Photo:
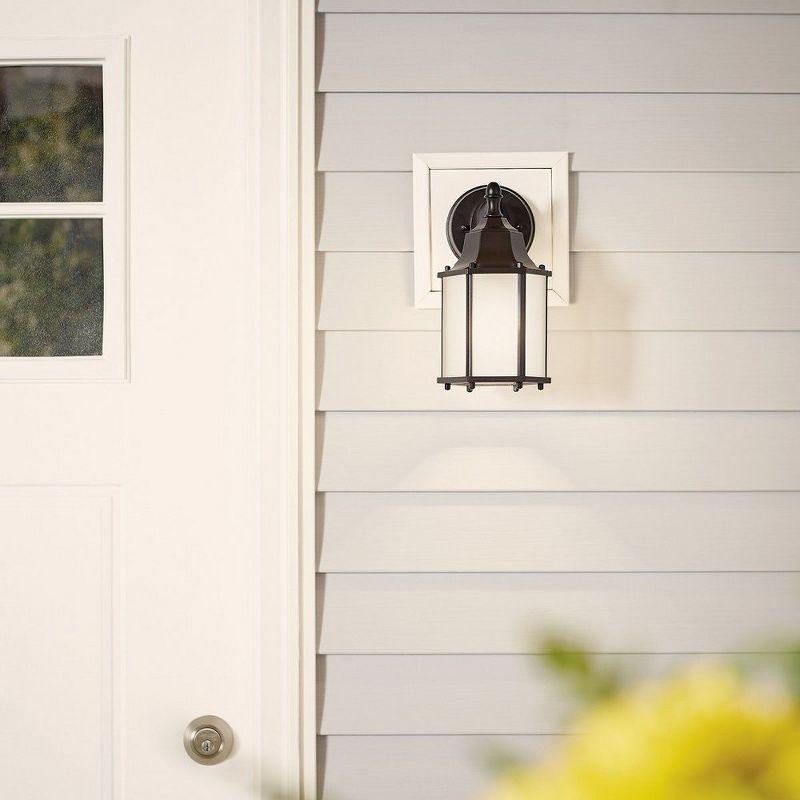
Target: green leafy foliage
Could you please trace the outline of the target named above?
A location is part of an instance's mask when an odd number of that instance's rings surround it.
[[[0,202],[77,202],[102,200],[103,122],[102,68],[89,66],[23,66],[19,67],[0,67]]]
[[[103,295],[102,221],[97,219],[0,219],[0,356],[73,356],[98,355],[102,352]]]
[[[601,664],[598,659],[587,651],[582,643],[563,635],[552,634],[545,636],[538,648],[554,676],[560,680],[571,695],[581,703],[589,705],[615,695],[622,689],[625,682],[621,668],[616,664],[606,661]]]
[[[787,654],[786,668],[785,672],[789,686],[794,695],[800,700],[800,645],[795,642],[792,646],[792,651]]]
[[[98,219],[6,219],[0,219],[0,356],[78,356],[102,354],[103,296],[102,221]],[[101,66],[62,65],[0,66],[0,202],[85,202],[102,200],[103,164],[103,109],[102,70]]]
[[[757,652],[738,654],[730,659],[740,671],[749,676],[768,677],[784,686],[800,701],[800,642],[790,639],[779,639],[761,643]]]

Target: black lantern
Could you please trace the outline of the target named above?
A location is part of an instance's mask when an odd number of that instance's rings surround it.
[[[540,390],[551,380],[547,375],[547,290],[550,271],[534,263],[527,254],[534,235],[534,220],[529,205],[517,194],[492,182],[465,193],[454,205],[448,218],[447,231],[451,248],[458,259],[454,266],[438,273],[442,283],[441,356],[441,376],[436,380],[448,390],[454,385],[464,385],[469,393],[479,384],[509,384],[516,392],[525,384],[537,384]]]

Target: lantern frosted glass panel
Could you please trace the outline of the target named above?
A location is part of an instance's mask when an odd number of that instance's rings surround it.
[[[519,308],[519,278],[518,274],[473,274],[473,337],[473,353],[472,374],[476,376],[517,376]]]
[[[547,277],[528,274],[526,278],[526,365],[525,374],[529,377],[546,377],[546,327]]]
[[[442,375],[447,377],[464,376],[466,372],[466,291],[467,279],[466,275],[455,275],[442,279],[443,328],[442,335]]]

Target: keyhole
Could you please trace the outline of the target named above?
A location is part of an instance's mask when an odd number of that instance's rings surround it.
[[[209,716],[200,717],[190,722],[184,734],[184,746],[190,757],[198,763],[210,765],[219,763],[230,755],[233,741],[233,734],[229,726],[221,718]]]

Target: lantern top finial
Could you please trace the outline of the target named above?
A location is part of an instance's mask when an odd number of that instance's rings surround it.
[[[487,217],[502,217],[501,207],[502,191],[500,186],[497,182],[490,182],[486,188],[485,198],[488,206]]]

